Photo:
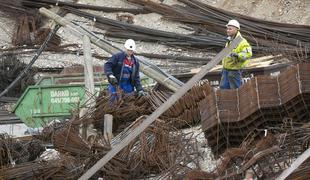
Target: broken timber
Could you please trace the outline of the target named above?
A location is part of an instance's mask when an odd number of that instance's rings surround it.
[[[202,67],[201,71],[194,76],[185,84],[174,94],[165,102],[149,116],[127,136],[118,143],[114,145],[110,151],[92,167],[78,179],[80,180],[85,180],[90,178],[108,162],[133,140],[147,128],[151,124],[163,113],[168,109],[178,100],[189,90],[194,86],[196,82],[203,78],[206,74],[226,56],[230,53],[230,51],[238,45],[242,41],[241,37],[237,37],[229,46],[224,49],[218,54],[206,65]]]
[[[88,36],[89,37],[91,42],[101,48],[107,52],[111,54],[117,53],[120,49],[114,46],[108,42],[96,36],[95,34],[79,25],[75,24],[45,8],[40,8],[40,13],[49,18],[53,20],[59,24],[67,28],[78,37],[80,37],[82,40],[84,35]],[[172,76],[167,74],[162,71],[156,66],[152,64],[147,60],[143,57],[139,56],[138,57],[140,64],[140,70],[146,75],[154,79],[161,84],[165,86],[174,92],[176,92],[184,83],[178,80]]]

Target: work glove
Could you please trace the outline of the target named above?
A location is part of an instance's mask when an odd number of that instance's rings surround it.
[[[108,82],[112,85],[114,86],[118,84],[118,82],[115,76],[111,74],[108,76]]]
[[[143,90],[139,90],[141,91],[138,91],[138,97],[146,96],[147,94],[148,93],[143,91]]]
[[[233,52],[231,54],[230,52],[230,57],[235,58],[237,58],[238,60],[239,55],[237,53]]]
[[[233,52],[229,54],[231,55],[230,56],[232,59],[234,64],[237,64],[239,59],[238,60],[239,55],[237,53]]]

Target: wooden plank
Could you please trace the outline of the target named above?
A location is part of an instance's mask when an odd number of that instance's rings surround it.
[[[234,49],[241,41],[241,37],[237,37],[229,46],[224,49],[218,54],[206,65],[194,76],[185,84],[174,94],[165,102],[158,108],[145,120],[127,136],[123,139],[119,143],[112,147],[112,149],[102,158],[93,166],[78,179],[80,180],[85,180],[91,178],[93,174],[94,174],[100,169],[108,162],[118,153],[140,134],[151,124],[162,114],[168,109],[189,90],[195,85],[195,83],[201,79],[216,65]]]
[[[91,44],[89,39],[88,36],[84,35],[83,39],[83,43],[84,61],[84,70],[85,82],[85,86],[86,90],[91,94],[89,95],[94,95],[95,91],[94,81],[93,66],[93,61],[91,51]],[[87,96],[87,100],[91,97]],[[88,94],[87,92],[85,95]]]
[[[84,35],[83,38],[83,44],[84,64],[84,73],[85,79],[84,77],[85,85],[85,92],[84,96],[85,96],[86,107],[81,108],[80,113],[80,117],[84,116],[87,113],[88,109],[95,105],[95,100],[91,98],[94,96],[95,90],[94,83],[93,66],[91,50],[91,44],[89,39],[88,36]],[[89,128],[87,124],[82,124],[82,137],[85,139],[87,139],[88,133],[87,134],[87,129]]]
[[[22,141],[30,141],[34,138],[33,137],[32,135],[23,135],[25,136],[13,137],[13,139],[16,139]]]
[[[112,132],[113,126],[113,116],[110,114],[105,114],[104,117],[104,137],[111,142],[113,136]]]

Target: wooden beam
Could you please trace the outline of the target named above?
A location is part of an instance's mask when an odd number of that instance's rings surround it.
[[[84,35],[83,38],[83,45],[84,65],[84,73],[85,79],[84,77],[85,85],[85,95],[84,93],[85,101],[85,107],[82,107],[80,111],[80,117],[84,116],[87,113],[88,109],[95,105],[95,100],[92,99],[93,96],[94,98],[95,90],[94,83],[93,66],[91,50],[91,44],[89,39],[88,36]],[[82,124],[82,137],[85,139],[87,139],[88,134],[87,129],[89,128],[87,124]]]
[[[242,39],[241,37],[237,37],[232,43],[224,49],[218,54],[206,65],[202,67],[201,71],[194,76],[175,93],[149,116],[127,136],[114,146],[113,146],[111,150],[93,166],[78,179],[81,180],[86,180],[90,178],[100,169],[115,156],[125,147],[133,140],[139,135],[151,124],[162,114],[178,101],[184,94],[194,86],[196,82],[200,80],[216,65],[225,57],[240,43]]]
[[[93,68],[93,63],[91,51],[91,44],[89,39],[88,36],[84,35],[83,39],[83,43],[84,61],[84,70],[85,82],[85,86],[86,90],[90,93],[87,93],[84,95],[91,93],[89,94],[94,95],[95,93],[94,79]],[[87,97],[87,99],[85,100],[87,100],[91,97]]]

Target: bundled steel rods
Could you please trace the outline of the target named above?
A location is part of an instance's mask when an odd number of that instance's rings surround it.
[[[187,5],[186,7],[180,6],[171,6],[150,1],[138,0],[128,0],[131,2],[143,7],[149,11],[161,14],[167,19],[182,22],[188,24],[193,27],[193,29],[197,31],[196,34],[200,34],[201,38],[212,37],[217,42],[224,41],[225,37],[225,26],[230,19],[236,19],[240,21],[241,25],[241,31],[246,38],[250,41],[254,49],[270,52],[274,51],[279,52],[284,49],[293,53],[296,51],[302,51],[301,54],[305,53],[308,54],[310,50],[310,46],[309,42],[310,38],[309,30],[309,26],[303,25],[297,25],[273,22],[253,18],[219,9],[195,0],[191,1],[187,0],[178,0]]]
[[[293,66],[283,72],[278,76],[274,77],[268,76],[258,76],[246,83],[238,89],[228,90],[219,90],[211,93],[201,102],[200,107],[202,122],[202,126],[209,144],[216,155],[220,155],[226,149],[230,147],[237,147],[243,142],[239,137],[244,137],[251,132],[257,132],[257,129],[261,129],[268,125],[276,125],[282,122],[283,117],[289,117],[298,122],[308,122],[310,117],[309,110],[309,93],[310,89],[309,82],[309,73],[310,65],[306,63]]]

